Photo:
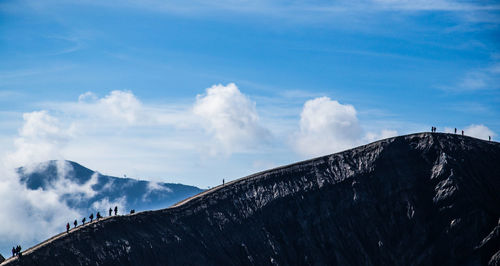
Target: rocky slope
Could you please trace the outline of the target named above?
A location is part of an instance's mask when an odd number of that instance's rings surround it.
[[[433,133],[423,133],[387,139],[340,153],[306,161],[256,174],[201,194],[172,208],[110,218],[82,227],[41,246],[19,259],[3,262],[10,265],[278,265],[500,265],[500,144],[456,135]]]

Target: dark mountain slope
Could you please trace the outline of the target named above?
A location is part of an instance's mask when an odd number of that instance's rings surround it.
[[[500,263],[500,144],[456,135],[423,133],[388,139],[343,152],[259,173],[214,189],[172,208],[106,219],[77,229],[24,255],[21,260],[7,260],[11,265],[301,265],[483,265]]]

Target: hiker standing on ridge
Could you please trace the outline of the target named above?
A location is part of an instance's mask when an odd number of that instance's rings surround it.
[[[457,131],[457,128],[454,128],[454,132],[456,135]]]
[[[66,226],[67,232],[68,234],[69,232],[70,226],[68,222]]]
[[[90,216],[89,215],[90,222],[92,222],[94,217],[92,212]]]
[[[12,248],[12,257],[14,257],[16,253],[16,250],[13,246]]]
[[[86,220],[85,216],[82,220],[82,225],[84,225]]]
[[[97,212],[96,217],[98,221],[101,217],[102,218],[101,214],[99,213],[101,212]]]
[[[114,211],[115,215],[117,215],[118,209],[117,205],[116,207],[115,205]]]
[[[464,130],[461,131],[462,136],[464,136]]]
[[[224,178],[223,181],[223,187],[225,183],[225,182]]]
[[[489,136],[489,141],[491,141],[491,136]]]
[[[109,216],[113,215],[112,214],[112,210],[113,211],[111,207],[109,210]]]
[[[74,223],[72,224],[74,224],[74,228],[76,228],[77,224],[77,220],[75,219]]]

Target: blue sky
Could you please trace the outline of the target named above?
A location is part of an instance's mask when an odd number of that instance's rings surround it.
[[[385,137],[427,130],[434,124],[441,132],[456,127],[480,138],[500,134],[500,3],[493,1],[239,1],[92,1],[50,1],[5,1],[0,3],[0,140],[9,165],[19,165],[45,159],[70,159],[107,174],[197,185],[203,188],[268,168],[342,150]]]

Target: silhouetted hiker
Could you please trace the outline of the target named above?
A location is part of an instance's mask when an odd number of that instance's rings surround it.
[[[135,212],[135,210],[133,208],[130,212],[130,214],[134,214]]]
[[[92,222],[94,217],[93,214],[93,213],[88,217],[90,218],[90,222]]]
[[[464,134],[464,130],[461,131],[462,137]]]
[[[112,210],[113,211],[111,207],[109,210],[109,216],[113,215],[112,214]]]
[[[454,132],[456,135],[457,131],[457,128],[454,128]]]
[[[86,220],[85,216],[82,220],[82,225],[84,225],[86,221]]]
[[[101,214],[99,213],[101,212],[97,212],[96,217],[98,219],[102,218]]]
[[[73,222],[75,229],[77,225],[77,220],[75,220],[74,223]]]
[[[115,205],[114,211],[115,215],[117,215],[118,209],[117,205],[116,207]]]
[[[17,253],[18,257],[21,257],[22,256],[21,249],[22,249],[20,245],[19,244],[16,248],[16,255]]]
[[[491,141],[491,136],[489,136],[489,141]]]
[[[224,187],[224,178],[222,178],[222,184]]]
[[[16,253],[16,250],[13,246],[12,248],[12,256],[14,257]]]
[[[66,226],[67,232],[68,234],[69,232],[70,226],[68,222]]]

